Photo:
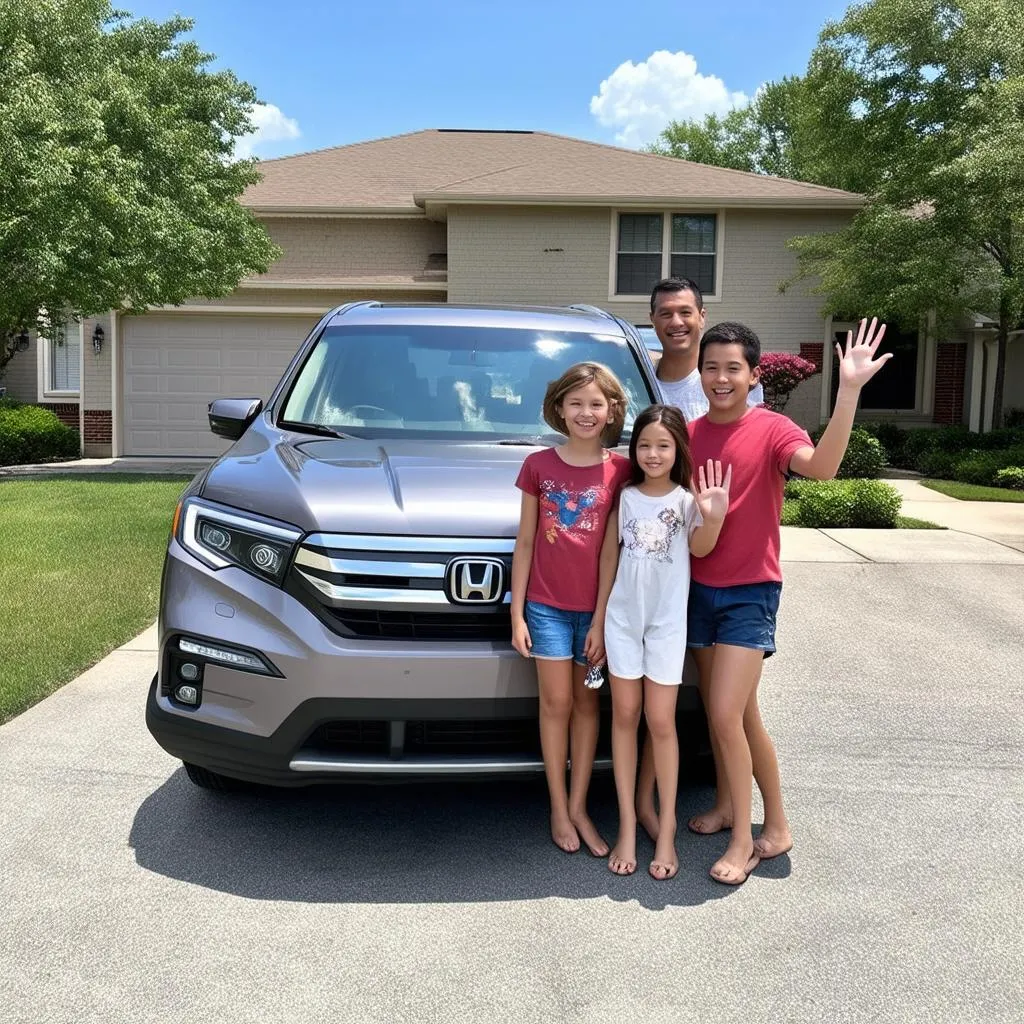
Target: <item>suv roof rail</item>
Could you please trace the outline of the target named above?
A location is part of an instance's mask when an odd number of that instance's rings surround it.
[[[594,305],[581,303],[575,303],[568,306],[569,309],[588,313],[599,316],[606,319],[617,321],[617,317],[608,311]]]
[[[345,314],[355,308],[370,308],[379,307],[383,304],[378,300],[360,300],[343,304],[331,310],[329,315],[332,317]]]

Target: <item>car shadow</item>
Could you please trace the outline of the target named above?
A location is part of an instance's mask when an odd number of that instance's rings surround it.
[[[645,872],[654,847],[644,834],[638,841],[638,871],[625,879],[609,873],[604,858],[559,853],[547,834],[547,795],[542,781],[339,786],[217,794],[195,788],[180,769],[144,801],[135,815],[129,839],[139,866],[161,875],[245,898],[314,903],[415,903],[513,901],[558,897],[578,899],[605,897],[655,910],[722,899],[734,890],[710,881],[706,870],[726,846],[727,834],[700,838],[685,830],[686,818],[708,804],[710,788],[683,785],[678,802],[680,872],[669,882],[657,882]],[[617,817],[611,778],[598,778],[591,788],[590,812],[605,838],[613,839]],[[789,875],[789,858],[784,856],[758,867],[759,878]]]

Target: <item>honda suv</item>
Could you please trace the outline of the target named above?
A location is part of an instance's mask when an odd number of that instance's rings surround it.
[[[361,302],[326,313],[304,342],[265,406],[259,399],[219,399],[209,406],[210,429],[236,443],[188,486],[176,511],[164,568],[159,617],[159,665],[147,701],[147,726],[163,748],[183,761],[193,783],[227,789],[240,781],[289,786],[341,780],[541,772],[535,669],[510,647],[510,568],[520,502],[513,482],[528,451],[559,442],[540,417],[546,384],[571,364],[586,360],[604,363],[620,377],[629,399],[623,442],[638,411],[656,398],[653,366],[633,326],[596,308],[478,308]],[[686,686],[679,701],[683,712],[700,708],[695,688]]]

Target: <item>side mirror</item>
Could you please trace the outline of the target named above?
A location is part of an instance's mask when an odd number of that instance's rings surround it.
[[[263,400],[254,398],[242,399],[223,398],[215,400],[208,405],[208,418],[211,431],[216,435],[232,440],[240,438],[248,427],[263,408]]]

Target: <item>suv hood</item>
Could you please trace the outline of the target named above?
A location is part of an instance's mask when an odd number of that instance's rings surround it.
[[[267,446],[267,438],[249,434],[210,469],[202,491],[202,497],[286,522],[308,532],[343,532],[391,535],[515,537],[519,521],[520,497],[514,482],[531,447],[445,441],[374,440],[322,438],[281,439]]]

